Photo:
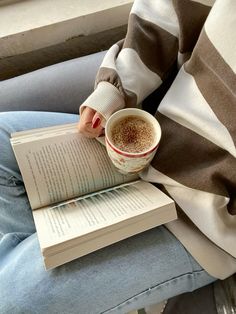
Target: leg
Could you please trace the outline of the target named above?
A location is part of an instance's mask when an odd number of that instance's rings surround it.
[[[51,126],[57,124],[69,123],[78,121],[78,116],[74,115],[58,113],[30,112],[27,113],[23,112],[10,112],[6,113],[0,113],[0,191],[0,233],[4,234],[14,232],[21,232],[30,233],[35,232],[35,229],[32,220],[31,210],[26,195],[21,175],[14,156],[9,140],[11,133],[22,130],[36,128],[44,126]]]
[[[77,116],[73,115],[50,113],[29,113],[20,112],[0,114],[0,123],[2,130],[0,137],[1,152],[0,157],[0,174],[4,190],[1,190],[0,201],[0,231],[4,234],[0,243],[0,288],[1,294],[0,313],[28,314],[57,313],[68,314],[125,313],[136,308],[140,308],[184,292],[190,291],[214,281],[194,260],[170,232],[163,227],[156,228],[113,245],[66,264],[51,271],[45,272],[41,255],[30,212],[21,177],[9,144],[9,133],[27,128],[47,126],[56,124],[73,122],[77,121]],[[11,180],[17,184],[13,185]]]
[[[7,80],[0,82],[0,111],[29,110],[51,111],[62,112],[77,113],[80,105],[88,96],[93,91],[95,78],[98,69],[106,52],[97,53],[63,62]]]
[[[46,313],[55,314],[83,314],[110,313],[123,314],[133,309],[140,308],[167,299],[184,292],[191,291],[214,281],[188,254],[177,240],[163,227],[159,227],[128,239],[88,255],[47,272],[44,269],[36,235],[36,233],[24,239],[13,240],[8,255],[5,250],[4,268],[1,261],[2,270],[0,274],[0,287],[1,295],[0,312],[4,314],[8,313],[21,314],[42,314]]]

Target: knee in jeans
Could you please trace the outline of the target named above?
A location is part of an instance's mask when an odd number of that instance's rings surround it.
[[[18,185],[18,182],[16,178],[11,177],[12,173],[12,169],[15,173],[15,171],[19,172],[18,168],[16,165],[16,161],[10,142],[11,133],[15,132],[13,124],[13,120],[14,120],[11,116],[12,113],[8,112],[6,113],[0,113],[0,167],[0,178],[5,180],[3,182],[8,182],[6,180],[8,180],[10,185]]]
[[[11,124],[13,124],[9,121],[11,121],[13,117],[13,113],[11,112],[0,112],[0,135],[5,134],[10,134],[12,130],[11,129]]]
[[[12,126],[11,128],[10,118],[10,113],[0,113],[0,143],[1,153],[0,155],[3,155],[5,150],[10,146],[10,141],[11,133],[13,133],[14,132]]]

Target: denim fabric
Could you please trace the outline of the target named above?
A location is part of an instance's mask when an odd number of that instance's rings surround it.
[[[158,227],[105,248],[49,271],[45,271],[30,208],[21,175],[9,142],[10,133],[22,130],[78,121],[78,116],[70,114],[38,112],[9,112],[0,114],[0,231],[1,235],[0,246],[0,314],[20,314],[68,314],[125,313],[133,309],[141,308],[187,291],[191,291],[214,281],[189,254],[182,245],[164,226]]]
[[[74,113],[78,113],[79,106],[89,95],[93,91],[96,74],[106,52],[102,51],[94,54],[62,62],[22,75],[0,82],[0,111],[24,111],[28,110],[35,111],[42,111]]]

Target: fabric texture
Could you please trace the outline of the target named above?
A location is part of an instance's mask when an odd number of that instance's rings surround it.
[[[132,310],[146,306],[185,292],[191,291],[215,281],[191,256],[177,239],[164,227],[158,227],[105,248],[49,271],[45,271],[30,207],[25,190],[22,178],[15,159],[9,140],[10,134],[17,131],[68,123],[75,123],[78,119],[78,115],[43,112],[9,112],[0,114],[0,231],[1,235],[0,246],[0,287],[1,295],[0,314],[21,314],[25,313],[32,314],[52,313],[78,314],[115,313],[122,314]]]
[[[113,112],[127,106],[140,106],[144,99],[156,89],[160,89],[173,73],[178,73],[173,83],[161,102],[155,115],[161,126],[163,135],[157,152],[149,169],[142,173],[141,177],[145,180],[157,183],[175,200],[179,211],[179,219],[166,225],[179,239],[204,268],[214,276],[222,279],[236,272],[236,174],[236,126],[235,122],[236,106],[235,88],[236,84],[236,60],[235,53],[236,37],[233,31],[236,27],[235,16],[236,4],[235,0],[215,1],[158,0],[154,1],[136,0],[130,14],[127,35],[125,39],[111,47],[104,58],[96,78],[96,88],[91,98],[99,91],[99,95],[91,107],[107,117]],[[104,81],[115,86],[121,97],[120,102],[111,100],[110,105],[106,102],[102,107],[102,98],[107,98]],[[91,105],[86,99],[81,108]],[[212,263],[213,255],[216,262]]]
[[[136,1],[132,12],[131,17],[142,34],[149,34],[150,40],[154,35],[151,29],[160,30],[156,39],[166,41],[169,45],[152,48],[156,56],[163,55],[162,47],[172,47],[168,53],[170,62],[159,57],[155,65],[151,67],[152,59],[143,55],[141,68],[144,74],[135,74],[140,65],[140,58],[134,53],[124,53],[120,63],[116,61],[125,41],[118,43],[115,56],[110,49],[98,74],[96,84],[104,81],[114,85],[120,93],[126,107],[140,105],[144,98],[157,88],[157,94],[177,69],[190,58],[189,63],[185,63],[174,84],[178,85],[179,80],[181,91],[187,86],[185,97],[179,98],[175,110],[180,104],[180,114],[167,106],[168,115],[163,108],[156,114],[163,118],[162,126],[170,143],[163,140],[157,154],[169,152],[167,160],[171,173],[163,173],[155,167],[156,159],[146,173],[141,174],[145,180],[156,182],[164,188],[165,192],[174,197],[179,208],[179,219],[173,224],[157,228],[93,253],[49,272],[45,272],[30,209],[20,174],[9,144],[9,133],[20,130],[78,121],[77,116],[45,113],[15,113],[0,114],[0,259],[0,288],[1,294],[0,313],[64,313],[68,314],[81,313],[122,313],[170,298],[181,293],[193,290],[215,281],[202,267],[219,278],[224,278],[235,271],[235,256],[225,251],[222,236],[226,239],[226,247],[232,249],[230,243],[235,237],[234,201],[235,189],[225,174],[229,156],[233,153],[231,139],[235,140],[233,117],[235,106],[232,81],[235,77],[235,68],[228,49],[222,49],[219,38],[214,33],[214,23],[204,30],[212,39],[219,54],[217,58],[211,58],[215,52],[208,49],[204,50],[205,44],[201,47],[205,35],[203,29],[199,39],[199,33],[214,1],[172,1],[160,1],[160,9],[152,10],[151,16],[148,1]],[[85,99],[92,89],[92,79],[87,72],[78,71],[80,60],[73,60],[0,83],[0,110],[15,110],[26,109],[77,112],[79,103]],[[176,178],[178,161],[172,159],[172,139],[176,141],[182,138],[183,133],[184,137],[177,147],[193,157],[194,164],[186,166],[186,175]],[[220,24],[224,34],[220,37],[226,39],[224,44],[233,44],[233,32],[224,32],[225,27],[235,28],[229,11]],[[188,3],[190,12],[194,13],[195,18],[189,17],[190,21],[195,21],[201,11],[201,25],[197,27],[194,22],[189,29],[186,19],[181,27],[181,6],[186,9]],[[191,140],[193,134],[209,145],[204,155],[204,146],[200,140],[200,156],[195,160],[198,155],[198,143],[194,150]],[[196,38],[191,42],[183,40],[193,26]],[[192,170],[200,170],[213,180],[202,180]],[[209,173],[209,159],[205,160],[205,156],[212,155],[212,169],[218,169],[213,174]],[[216,7],[211,15],[216,17],[226,11]],[[127,39],[127,52],[131,50],[135,39]],[[217,62],[219,56],[227,60],[228,68]],[[128,65],[135,61],[134,71],[129,77]],[[231,7],[234,13],[234,2],[227,0],[223,5]],[[113,102],[115,110],[123,107],[122,103]],[[169,100],[175,104],[175,100],[182,95],[175,94]],[[230,192],[224,187],[224,195],[218,194],[222,186],[231,188]],[[235,164],[232,164],[231,175],[235,179]],[[128,34],[135,34],[129,22]],[[219,159],[215,161],[215,150],[220,152]],[[210,105],[210,109],[205,119],[205,108]],[[200,54],[193,58],[198,46]],[[181,117],[189,105],[191,110]],[[83,84],[83,79],[89,80],[89,85]],[[181,137],[176,137],[176,130],[180,131]],[[140,83],[141,90],[135,85],[136,81]],[[216,213],[220,214],[220,219],[216,220]],[[211,98],[206,97],[212,89]],[[204,188],[198,188],[201,181]],[[188,172],[192,179],[189,184]],[[168,94],[161,104],[165,104]],[[215,180],[225,184],[215,184]],[[68,75],[66,82],[63,73]],[[50,81],[44,80],[49,75]],[[195,94],[198,98],[194,104]],[[81,83],[77,85],[77,78]],[[225,84],[218,84],[221,80]],[[194,259],[189,252],[199,261]],[[153,25],[149,25],[149,19]],[[97,67],[100,61],[95,63]]]
[[[5,111],[19,111],[19,110],[60,112],[71,113],[79,113],[79,106],[88,96],[94,90],[94,79],[104,56],[106,52],[98,52],[100,53],[93,54],[63,62],[40,69],[29,73],[0,82],[0,112]]]

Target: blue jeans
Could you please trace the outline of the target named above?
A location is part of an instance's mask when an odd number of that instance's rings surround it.
[[[74,122],[78,121],[78,116],[73,114],[41,112],[9,112],[0,114],[0,273],[0,314],[19,314],[42,314],[64,314],[125,313],[133,309],[142,308],[179,294],[196,289],[216,280],[205,272],[181,244],[164,226],[158,227],[105,248],[49,271],[45,271],[33,220],[22,178],[9,142],[10,133],[22,130]]]

